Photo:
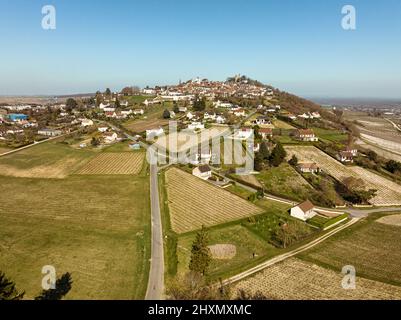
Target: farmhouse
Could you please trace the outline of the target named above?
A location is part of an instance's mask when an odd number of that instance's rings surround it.
[[[104,134],[104,139],[105,143],[111,143],[116,141],[118,137],[118,135],[114,132],[107,132],[105,133]]]
[[[345,150],[347,151],[340,151],[337,155],[337,159],[342,162],[345,163],[353,163],[353,161],[354,153],[350,150],[351,151]]]
[[[38,135],[42,135],[52,137],[54,137],[62,134],[62,132],[61,130],[53,129],[49,129],[45,128],[45,129],[38,130]]]
[[[151,140],[162,135],[164,132],[163,128],[159,127],[161,128],[146,130],[146,135],[147,139],[149,139]]]
[[[106,132],[108,129],[108,127],[98,127],[98,131],[102,133]]]
[[[295,138],[302,141],[309,142],[313,142],[318,141],[318,139],[315,135],[314,131],[311,129],[297,129],[295,132]]]
[[[212,173],[211,168],[207,165],[203,165],[193,169],[192,174],[197,177],[201,179],[205,180],[209,179],[212,175]]]
[[[198,122],[192,122],[192,123],[188,125],[188,129],[191,130],[201,130],[205,128],[205,127],[202,123]]]
[[[268,117],[264,116],[258,116],[252,123],[256,125],[270,125],[271,123],[270,119]]]
[[[235,132],[233,136],[234,139],[245,140],[249,139],[253,134],[253,129],[247,128],[241,128],[241,129]]]
[[[298,163],[297,167],[300,172],[305,173],[317,173],[321,172],[321,170],[316,163],[312,162],[301,162],[303,163]]]
[[[308,200],[292,208],[291,209],[291,216],[301,220],[305,221],[312,218],[317,214],[314,210],[314,205]]]
[[[215,120],[216,120],[216,123],[220,124],[224,124],[226,121],[225,117],[221,115],[218,115]]]
[[[82,119],[81,122],[81,126],[83,127],[92,126],[94,124],[92,120],[88,119]]]
[[[270,139],[273,135],[273,130],[270,128],[262,128],[258,130],[259,133],[263,139],[268,139],[270,136]]]
[[[184,106],[180,107],[178,108],[180,109],[178,109],[180,113],[184,113],[188,111],[188,108]]]
[[[142,109],[136,109],[133,111],[134,115],[139,115],[137,114],[143,115],[144,114],[144,110]]]

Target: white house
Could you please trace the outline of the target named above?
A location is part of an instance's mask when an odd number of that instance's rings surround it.
[[[104,139],[105,143],[111,143],[116,141],[118,137],[118,135],[114,132],[105,132],[104,135]]]
[[[297,166],[298,170],[302,172],[303,173],[317,173],[321,172],[321,170],[316,163],[310,162],[300,162],[302,163],[298,163]]]
[[[297,129],[295,133],[295,135],[296,139],[307,142],[313,142],[318,141],[318,137],[316,137],[314,131],[311,129]]]
[[[122,115],[127,116],[132,114],[134,112],[131,110],[122,110],[121,113]]]
[[[153,129],[146,130],[146,136],[148,140],[151,140],[164,134],[164,132],[163,128],[159,127],[161,128]]]
[[[190,112],[188,112],[186,116],[189,120],[191,120],[196,116],[194,115]]]
[[[273,129],[269,128],[262,128],[258,130],[259,134],[261,135],[262,139],[268,139],[268,138],[273,136]]]
[[[107,108],[111,105],[109,103],[105,104],[102,102],[101,104],[100,102],[99,108],[102,109]]]
[[[81,122],[81,126],[84,127],[92,126],[94,124],[92,120],[88,119],[82,119]]]
[[[214,114],[206,112],[204,114],[204,120],[215,120],[217,115],[215,114],[217,113],[212,113]]]
[[[52,137],[54,137],[62,134],[62,132],[61,130],[53,129],[40,129],[42,130],[38,130],[38,135],[42,135]]]
[[[337,155],[337,159],[342,162],[345,163],[353,163],[353,157],[355,157],[356,156],[358,152],[357,149],[346,148],[348,149],[344,151],[340,151]]]
[[[142,115],[144,114],[144,110],[142,109],[136,109],[133,111],[134,115],[139,115],[137,114]]]
[[[184,113],[188,111],[188,108],[184,106],[180,107],[179,108],[179,112]]]
[[[215,123],[222,124],[226,123],[226,118],[224,116],[220,115],[218,115],[215,120],[217,122]]]
[[[105,107],[103,108],[104,112],[115,112],[116,108],[109,106],[107,107]]]
[[[188,129],[191,130],[203,130],[205,128],[204,124],[203,124],[199,122],[192,122],[192,123],[188,125]]]
[[[102,133],[106,132],[108,129],[108,127],[98,127],[98,131]]]
[[[204,180],[205,180],[209,179],[212,175],[212,173],[211,168],[207,165],[201,165],[201,166],[194,168],[192,172],[193,175]]]
[[[120,106],[127,107],[128,107],[129,104],[128,101],[122,101],[124,102],[120,102]]]
[[[305,221],[312,218],[317,214],[314,210],[314,205],[308,200],[292,208],[291,209],[291,216],[301,220]]]
[[[244,140],[248,139],[252,136],[254,132],[253,129],[247,128],[242,128],[234,133],[234,139]]]
[[[241,109],[237,110],[233,112],[236,117],[245,117],[246,115],[245,110]]]
[[[260,116],[256,118],[253,122],[253,124],[260,125],[270,125],[271,123],[270,119],[268,117],[262,116]]]

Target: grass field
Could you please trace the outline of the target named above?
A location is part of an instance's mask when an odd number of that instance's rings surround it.
[[[318,128],[315,127],[311,129],[313,129],[315,133],[320,139],[325,141],[326,142],[336,142],[343,143],[347,142],[348,136],[346,133],[342,133],[341,131],[337,130],[333,130]]]
[[[290,164],[284,163],[275,169],[274,167],[263,171],[255,177],[265,186],[267,192],[278,195],[301,201],[309,197],[314,190],[300,174],[295,171],[296,170],[289,165]]]
[[[236,246],[236,255],[231,259],[219,260],[221,259],[213,259],[209,269],[208,276],[212,278],[217,278],[231,272],[244,265],[249,263],[258,258],[264,257],[267,258],[276,255],[279,250],[241,225],[235,224],[237,225],[228,226],[220,228],[216,228],[209,231],[209,245],[222,244],[231,244]],[[183,274],[189,271],[188,267],[190,259],[190,254],[191,246],[195,237],[194,232],[180,237],[178,243],[178,258],[179,262],[178,267],[178,273]]]
[[[295,127],[284,121],[280,120],[273,120],[273,124],[275,128],[280,129],[295,129]]]
[[[141,170],[143,165],[143,161],[145,157],[145,152],[131,152],[133,153],[125,152],[116,153],[112,152],[106,152],[98,155],[86,164],[79,170],[78,169],[77,174],[86,175],[91,175],[102,174],[113,175],[138,174]]]
[[[388,225],[374,221],[381,215],[375,215],[361,221],[357,224],[335,235],[321,244],[301,254],[300,258],[337,271],[346,265],[353,265],[356,269],[357,275],[374,280],[401,286],[401,226]]]
[[[41,292],[41,270],[44,265],[54,265],[58,276],[70,271],[73,280],[72,289],[65,298],[70,299],[144,299],[148,274],[150,251],[150,226],[149,181],[147,174],[147,168],[143,167],[141,173],[135,176],[113,176],[99,175],[93,176],[67,175],[73,172],[77,164],[90,159],[95,153],[77,150],[61,143],[45,143],[22,152],[0,158],[0,166],[12,166],[17,173],[22,170],[35,179],[0,175],[0,269],[16,282],[18,289],[27,291],[25,298],[32,299]],[[64,156],[68,159],[77,159],[74,166],[67,167],[63,172],[63,179],[45,179],[31,173],[44,164],[49,169],[63,163]],[[47,173],[42,176],[54,177],[54,174]]]
[[[86,162],[89,158],[95,154],[91,151],[87,150],[79,150],[72,148],[66,144],[54,141],[41,144],[10,155],[4,156],[0,158],[0,174],[8,176],[34,178],[63,178],[72,173]]]
[[[236,220],[263,212],[262,209],[235,195],[230,192],[210,184],[194,176],[176,168],[170,168],[166,173],[166,184],[172,230],[178,233],[183,233],[192,231],[201,228],[202,225],[211,226],[231,221]]]
[[[147,107],[144,107],[145,113],[140,119],[131,119],[125,122],[124,125],[125,128],[133,132],[140,133],[150,129],[159,128],[157,127],[168,125],[169,121],[168,119],[163,119],[162,115],[165,109],[171,109],[170,103],[165,103],[161,105],[155,105]]]
[[[356,276],[356,290],[346,290],[342,288],[342,280],[344,276],[340,271],[333,271],[296,258],[291,258],[267,268],[257,274],[232,285],[231,292],[234,298],[240,289],[244,289],[248,292],[255,293],[259,291],[271,299],[288,300],[325,300],[329,299],[340,300],[356,300],[381,299],[385,300],[394,299],[401,299],[401,287],[394,286],[376,281],[366,279]]]
[[[360,178],[365,182],[366,188],[377,190],[377,195],[370,200],[372,204],[380,206],[386,206],[401,205],[401,185],[387,179],[358,166],[346,166],[315,147],[311,146],[286,146],[287,156],[289,160],[294,155],[296,155],[299,161],[307,161],[316,162],[321,169],[341,182],[344,178],[351,177]]]
[[[5,153],[12,150],[11,148],[0,146],[0,154]]]

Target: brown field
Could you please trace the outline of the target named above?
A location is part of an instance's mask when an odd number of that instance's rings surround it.
[[[267,268],[261,272],[234,285],[231,292],[235,296],[239,289],[244,289],[248,292],[254,293],[258,291],[272,299],[287,300],[313,300],[317,299],[322,300],[334,299],[341,300],[357,300],[378,299],[382,300],[401,299],[401,287],[391,285],[363,278],[357,276],[356,281],[356,289],[352,290],[346,290],[342,288],[342,282],[343,276],[340,271],[336,272],[296,258],[291,258]]]
[[[311,146],[286,146],[285,148],[288,158],[290,158],[295,154],[299,161],[310,161],[315,162],[326,172],[336,179],[340,181],[347,177],[361,178],[365,182],[366,188],[377,190],[377,195],[369,201],[374,205],[383,206],[388,206],[401,205],[401,185],[391,181],[379,175],[357,166],[346,166],[315,147]]]
[[[353,265],[356,269],[357,274],[370,279],[396,285],[401,286],[401,227],[398,226],[380,223],[376,220],[378,216],[370,216],[347,229],[335,235],[324,242],[298,256],[302,259],[337,271],[346,265]]]
[[[162,126],[168,125],[169,121],[168,119],[144,119],[142,120],[135,120],[134,122],[128,123],[124,125],[128,130],[139,133]]]
[[[392,151],[388,150],[386,150],[376,145],[374,145],[360,139],[359,138],[356,142],[357,145],[364,149],[366,149],[371,150],[375,152],[380,156],[390,160],[394,160],[400,162],[401,162],[401,152],[397,153],[393,149]]]
[[[93,154],[91,151],[83,150],[76,150],[66,145],[55,142],[47,142],[22,150],[18,152],[0,157],[0,175],[24,178],[55,178],[59,179],[67,177],[85,163]]]
[[[86,175],[102,174],[110,175],[117,174],[115,175],[133,174],[137,174],[141,171],[145,154],[141,152],[133,153],[126,152],[118,153],[113,153],[104,153],[100,154],[84,165],[81,169],[77,171],[77,174]]]
[[[250,185],[252,185],[258,187],[263,187],[261,183],[259,181],[255,176],[256,175],[237,175],[236,178],[238,180],[241,182],[242,181],[247,184]]]
[[[401,215],[399,214],[400,215],[395,215],[385,216],[377,220],[377,222],[389,225],[400,226],[401,228]]]
[[[235,195],[227,191],[206,182],[194,176],[176,168],[171,168],[166,173],[166,184],[170,216],[172,229],[178,233],[184,233],[199,229],[203,225],[208,226],[212,226],[262,213],[262,209]]]

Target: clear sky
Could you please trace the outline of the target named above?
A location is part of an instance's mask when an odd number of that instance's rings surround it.
[[[210,0],[148,0],[144,1],[126,0],[42,0],[0,0],[0,95],[31,94],[59,94],[91,92],[108,87],[115,90],[127,85],[139,85],[172,84],[198,76],[221,81],[227,77],[239,73],[303,96],[358,97],[378,97],[401,98],[401,0],[259,0]],[[344,31],[341,26],[341,7],[350,3],[356,7],[357,23],[355,31]],[[57,30],[46,31],[41,28],[42,7],[48,3],[56,7]]]

